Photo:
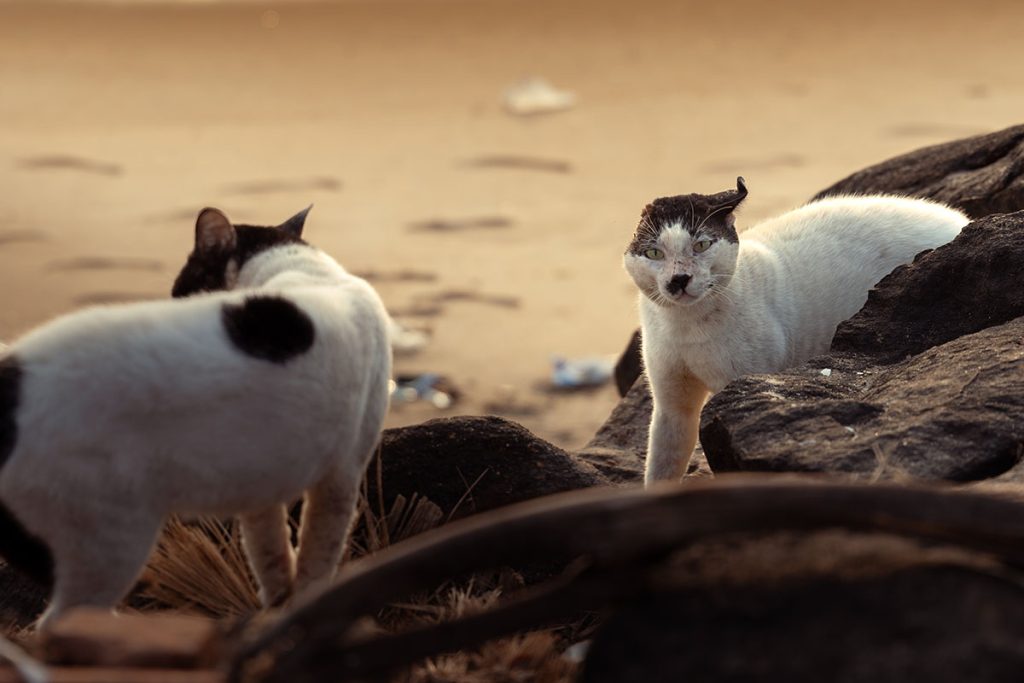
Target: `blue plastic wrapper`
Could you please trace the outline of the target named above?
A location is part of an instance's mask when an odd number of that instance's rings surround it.
[[[600,386],[608,382],[612,377],[616,362],[614,358],[596,357],[569,359],[555,356],[552,360],[552,383],[555,387],[563,389],[588,388]]]

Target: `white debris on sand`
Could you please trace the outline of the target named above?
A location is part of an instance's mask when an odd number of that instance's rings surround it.
[[[390,332],[391,343],[393,352],[397,355],[410,355],[418,352],[424,349],[429,343],[431,336],[424,331],[406,327],[394,319],[391,319]]]
[[[572,108],[576,103],[576,95],[572,92],[558,89],[541,77],[530,77],[514,84],[505,91],[503,100],[506,110],[513,115],[526,116],[556,112]]]
[[[820,370],[820,374],[825,377],[830,377],[832,373],[832,369],[828,368],[825,368]]]

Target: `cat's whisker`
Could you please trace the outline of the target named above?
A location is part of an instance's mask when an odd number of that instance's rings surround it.
[[[641,218],[640,226],[643,230],[643,234],[651,235],[649,236],[656,237],[660,232],[647,215]]]
[[[723,287],[719,288],[712,288],[711,292],[714,297],[725,301],[731,305],[735,305],[738,301],[733,295],[734,293],[730,291],[727,287]]]

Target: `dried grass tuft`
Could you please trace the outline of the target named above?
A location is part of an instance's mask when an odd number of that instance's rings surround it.
[[[249,568],[235,523],[226,524],[210,517],[187,525],[177,518],[171,518],[165,526],[164,531],[143,575],[141,597],[151,603],[147,607],[154,609],[173,609],[216,618],[234,617],[252,614],[260,609],[256,583]]]
[[[349,541],[346,556],[352,559],[372,554],[400,541],[440,526],[446,521],[442,509],[429,500],[416,494],[408,499],[400,493],[395,499],[389,511],[385,509],[383,497],[383,473],[380,449],[377,451],[372,468],[362,482],[360,499],[358,505],[356,530]],[[375,476],[377,496],[376,505],[370,500],[369,476]]]
[[[545,630],[486,643],[479,651],[470,653],[458,653],[429,660],[395,679],[394,683],[565,683],[575,680],[578,672],[578,665],[561,655],[559,639],[553,634]]]
[[[165,526],[163,533],[143,575],[135,606],[145,610],[170,609],[196,613],[215,618],[235,617],[253,614],[259,610],[258,587],[249,567],[241,542],[237,522],[222,522],[214,518],[202,518],[192,524],[172,517]],[[385,513],[382,499],[375,510],[369,501],[367,485],[365,479],[357,513],[361,520],[348,546],[347,555],[351,558],[372,554],[396,542],[439,526],[444,522],[444,514],[436,504],[415,494],[409,499],[399,495]],[[378,490],[382,474],[379,456],[375,461]]]
[[[461,652],[425,660],[394,679],[393,683],[564,683],[575,680],[579,665],[563,656],[565,640],[554,631],[542,630],[493,641],[475,651]],[[474,576],[462,586],[449,585],[428,596],[420,596],[409,603],[393,605],[392,610],[380,617],[390,630],[404,630],[417,625],[442,623],[485,611],[497,602],[503,592],[513,583],[521,583],[521,578],[509,571],[489,576]]]
[[[358,514],[360,522],[348,545],[347,558],[352,559],[373,554],[400,541],[440,526],[444,520],[444,514],[440,507],[429,500],[414,494],[407,500],[402,494],[396,497],[390,509],[384,514],[375,511],[370,504],[365,492],[360,498]]]
[[[260,609],[256,585],[245,556],[237,523],[207,518],[187,524],[174,517],[167,524],[141,581],[141,609],[170,609],[221,618],[251,615]],[[405,683],[561,683],[575,679],[577,665],[561,655],[561,639],[552,632],[540,631],[491,642],[474,652],[458,653],[428,660],[412,668],[396,680]],[[411,597],[406,603],[391,605],[378,615],[373,631],[403,631],[418,625],[446,622],[488,609],[504,593],[522,586],[522,579],[512,571],[473,576],[465,582],[443,584],[430,593]],[[346,551],[347,560],[373,554],[395,543],[442,525],[447,518],[439,506],[420,496],[398,496],[386,511],[381,496],[371,504],[368,484],[364,481],[358,512],[359,520]],[[368,475],[377,477],[377,491],[381,491],[381,466],[379,457]]]

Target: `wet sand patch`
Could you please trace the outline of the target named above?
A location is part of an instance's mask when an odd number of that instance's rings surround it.
[[[510,228],[515,224],[512,220],[504,216],[495,215],[461,219],[432,219],[420,221],[409,224],[409,229],[416,232],[460,232],[478,230],[497,230]]]
[[[38,156],[27,157],[18,161],[18,167],[23,169],[36,171],[57,170],[67,170],[107,176],[117,176],[122,174],[123,170],[121,166],[112,162],[108,162],[69,155],[42,155]]]
[[[221,188],[224,193],[231,194],[255,195],[309,191],[323,191],[336,192],[341,190],[342,182],[336,178],[327,176],[318,176],[310,178],[290,180],[280,179],[255,180],[226,184]]]
[[[122,257],[86,256],[52,261],[47,266],[50,270],[72,271],[123,270],[158,272],[163,270],[164,264],[160,261],[155,259]]]
[[[473,158],[464,162],[465,166],[476,168],[491,169],[507,169],[533,171],[558,174],[568,174],[573,172],[573,167],[571,163],[563,160],[510,154],[498,154],[494,155],[486,155]]]
[[[44,242],[49,240],[49,235],[43,231],[35,230],[11,230],[9,231],[0,231],[0,245],[16,244],[21,243],[31,243]]]

